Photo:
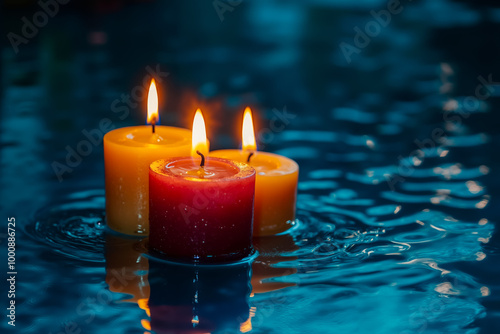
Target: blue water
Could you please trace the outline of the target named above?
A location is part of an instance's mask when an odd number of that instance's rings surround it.
[[[388,9],[385,1],[293,1],[233,2],[220,18],[212,2],[192,1],[117,2],[113,5],[68,4],[16,54],[4,38],[2,53],[2,81],[0,207],[5,224],[1,231],[2,263],[6,263],[7,217],[16,217],[16,328],[12,328],[2,315],[1,330],[24,333],[284,333],[498,333],[500,329],[500,267],[497,200],[500,187],[496,173],[498,165],[500,87],[482,83],[500,81],[499,42],[500,9],[494,1],[401,1],[403,9],[347,61],[339,43],[355,45],[356,31],[375,19],[370,12]],[[284,235],[255,239],[258,256],[243,263],[223,266],[188,266],[165,262],[147,254],[147,240],[122,237],[108,230],[104,223],[104,170],[98,123],[107,117],[115,128],[145,122],[145,100],[132,98],[148,71],[146,65],[169,73],[160,75],[162,124],[189,127],[195,108],[204,109],[212,149],[238,147],[240,117],[245,105],[253,106],[260,149],[285,155],[300,163],[300,176],[296,225]],[[6,31],[20,32],[23,14],[30,18],[40,8],[7,3]],[[97,137],[89,152],[70,167],[65,159],[91,132]],[[69,168],[57,176],[54,161]],[[2,285],[2,308],[7,306],[6,286]],[[134,107],[120,100],[128,94]]]

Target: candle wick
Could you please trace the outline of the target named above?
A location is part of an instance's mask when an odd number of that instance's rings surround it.
[[[247,162],[248,163],[249,163],[251,158],[254,154],[254,152],[252,152],[248,155]]]
[[[152,120],[152,131],[153,135],[155,132],[155,128],[156,118],[155,116]]]
[[[205,157],[201,152],[197,150],[196,153],[201,156],[201,160],[200,167],[204,167],[205,163]]]

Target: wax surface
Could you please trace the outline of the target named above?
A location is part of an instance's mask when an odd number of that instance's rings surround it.
[[[106,199],[106,219],[109,227],[119,232],[131,235],[146,235],[148,231],[148,212],[149,208],[148,199],[148,181],[149,165],[157,159],[175,156],[189,155],[191,147],[191,130],[164,126],[156,126],[154,135],[150,126],[136,126],[117,129],[107,133],[104,138],[105,177]]]
[[[199,161],[191,158],[174,158],[172,159],[163,159],[153,162],[150,167],[149,181],[150,185],[150,235],[149,242],[150,248],[173,258],[190,261],[213,262],[239,259],[249,255],[252,250],[253,206],[255,187],[255,169],[245,164],[218,158],[207,158],[204,169],[200,171]]]
[[[298,164],[292,160],[282,156],[265,152],[256,152],[251,158],[249,163],[256,171],[255,209],[254,210],[254,236],[261,236],[272,235],[283,232],[291,226],[289,222],[295,220],[295,213],[298,178]],[[234,160],[242,162],[246,162],[250,153],[239,150],[218,150],[210,153],[211,156]]]

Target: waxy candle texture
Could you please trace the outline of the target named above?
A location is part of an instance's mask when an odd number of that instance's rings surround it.
[[[298,174],[299,168],[296,162],[288,158],[275,154],[264,152],[255,152],[248,163],[252,167],[256,170],[255,206],[254,213],[254,236],[263,236],[276,234],[284,231],[291,227],[290,222],[295,219],[296,198],[297,194]],[[239,150],[218,150],[210,153],[210,156],[223,158],[243,162],[248,160],[249,153]]]
[[[172,258],[194,261],[213,262],[240,259],[250,254],[252,250],[252,231],[255,184],[255,170],[246,164],[218,158],[207,158],[204,167],[200,167],[199,159],[185,158],[160,159],[151,164],[149,173],[150,229],[149,247]]]
[[[276,154],[261,152],[257,152],[257,148],[251,110],[248,106],[244,112],[242,131],[242,150],[222,150],[211,152],[211,156],[234,160],[247,163],[256,169],[256,180],[254,222],[254,236],[262,236],[278,234],[293,226],[289,223],[295,219],[295,213],[299,168],[297,163],[290,159]]]
[[[148,220],[149,200],[148,181],[149,165],[156,160],[167,157],[189,155],[191,150],[191,131],[186,129],[163,126],[157,126],[153,134],[151,126],[134,126],[117,129],[107,133],[104,138],[105,181],[106,201],[106,218],[108,226],[114,230],[128,235],[146,235],[148,231]]]

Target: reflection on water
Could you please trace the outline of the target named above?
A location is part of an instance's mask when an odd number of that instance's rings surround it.
[[[117,332],[221,331],[259,333],[439,333],[497,333],[500,291],[497,222],[500,218],[495,200],[500,184],[494,172],[498,167],[499,87],[484,85],[484,80],[499,81],[497,43],[500,14],[496,1],[423,0],[403,3],[404,9],[348,63],[338,44],[354,42],[356,26],[362,29],[374,18],[370,10],[383,11],[388,2],[380,0],[361,1],[323,0],[286,2],[273,0],[243,2],[225,13],[222,22],[210,1],[183,1],[117,1],[103,5],[96,2],[69,3],[17,54],[6,44],[2,50],[2,80],[0,208],[19,223],[18,259],[21,287],[18,292],[19,326],[25,333],[64,332],[69,324],[88,333]],[[54,161],[65,165],[68,153],[105,117],[116,127],[143,124],[146,103],[133,94],[147,71],[156,66],[169,75],[159,84],[163,125],[190,127],[191,111],[201,106],[207,116],[207,127],[215,149],[240,147],[237,117],[247,104],[254,107],[261,149],[287,155],[299,162],[298,226],[284,235],[254,240],[260,255],[250,264],[214,271],[204,268],[175,266],[144,257],[141,242],[108,234],[103,223],[104,208],[102,147],[99,143],[59,181],[52,167]],[[31,17],[36,1],[6,2],[5,31],[20,32],[21,16]],[[285,110],[291,116],[279,131],[273,126]],[[116,101],[130,112],[123,120],[112,106]]]
[[[255,294],[263,294],[294,286],[296,283],[275,281],[281,277],[295,274],[298,269],[275,266],[281,262],[298,258],[286,254],[298,249],[290,234],[255,239],[255,246],[261,255],[252,262],[234,265],[212,266],[190,266],[182,264],[168,263],[158,259],[144,256],[143,240],[123,237],[112,234],[106,234],[105,258],[106,262],[106,283],[110,291],[119,295],[118,303],[134,303],[145,312],[145,318],[139,321],[144,330],[152,330],[156,333],[197,333],[216,332],[231,333],[238,330],[243,333],[252,331],[252,320],[261,302],[251,303]],[[275,294],[272,300],[278,300]]]
[[[106,276],[105,281],[111,291],[118,294],[122,294],[127,295],[119,302],[127,302],[137,304],[139,308],[145,311],[145,316],[150,317],[150,312],[148,302],[150,295],[150,286],[148,280],[148,272],[149,266],[148,259],[143,256],[138,245],[139,240],[135,238],[125,238],[117,236],[113,234],[106,234],[105,254],[106,266]],[[149,319],[141,319],[141,324],[146,330],[150,330]]]
[[[236,265],[212,267],[177,265],[150,261],[150,268],[149,279],[151,287],[151,295],[149,301],[149,307],[151,311],[151,328],[156,333],[193,333],[222,332],[233,333],[249,324],[250,310],[248,299],[250,292],[250,264],[246,263]]]
[[[298,248],[290,234],[279,235],[257,238],[254,239],[254,246],[259,255],[252,264],[252,275],[251,279],[252,289],[252,296],[256,294],[270,292],[282,289],[288,287],[296,286],[296,283],[283,281],[279,278],[295,274],[298,269],[291,267],[282,267],[278,265],[282,262],[296,260],[297,257],[288,255],[292,252],[298,249]]]

